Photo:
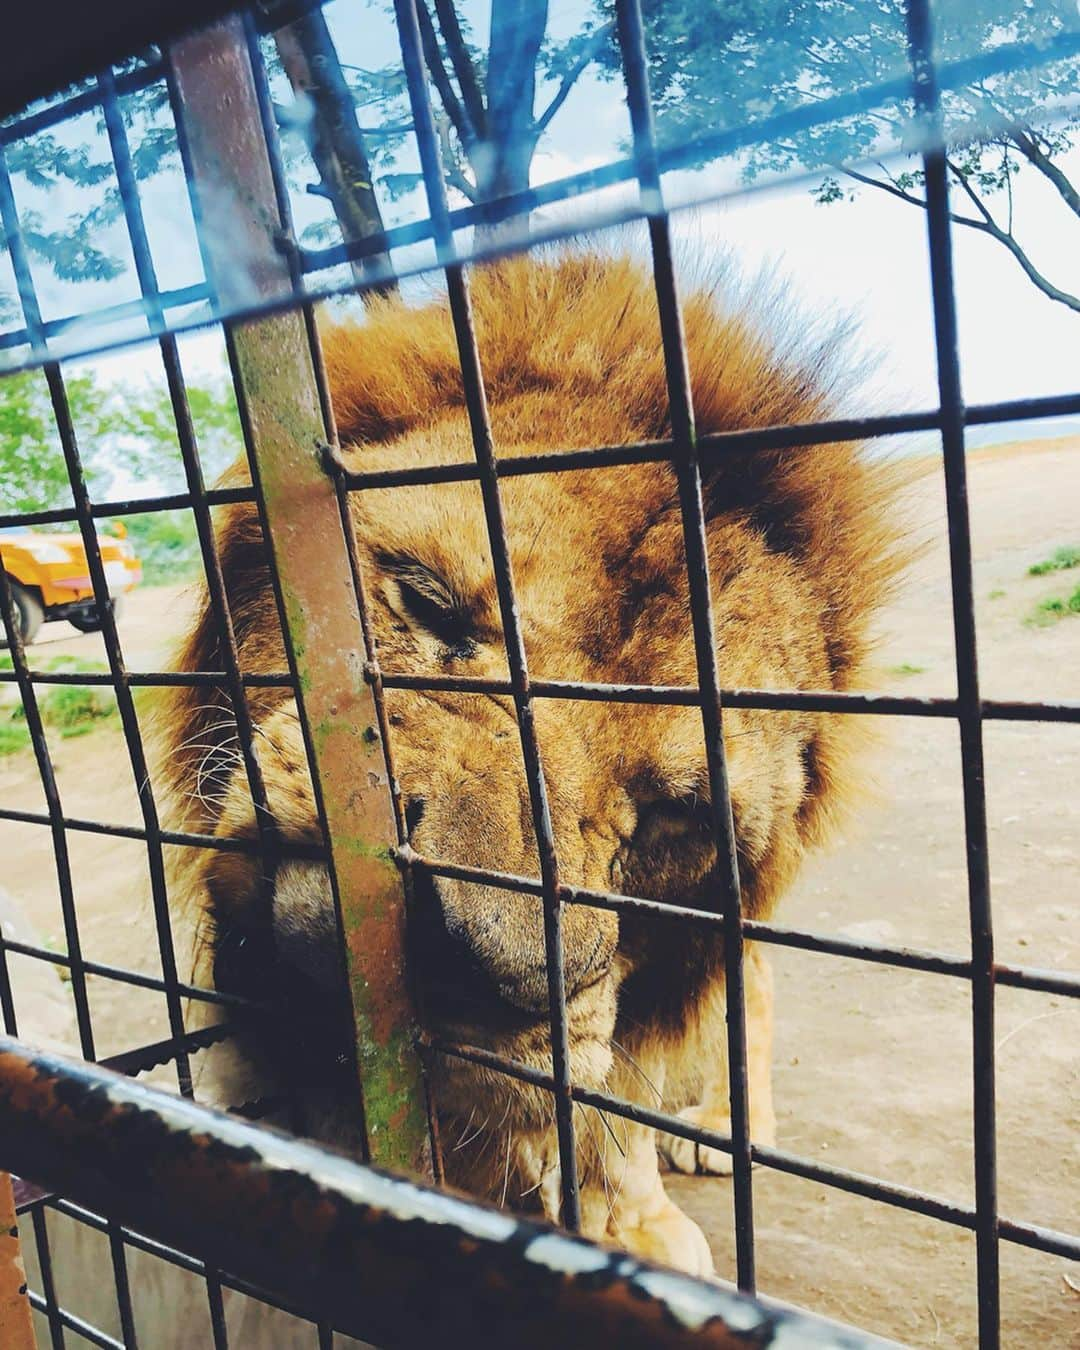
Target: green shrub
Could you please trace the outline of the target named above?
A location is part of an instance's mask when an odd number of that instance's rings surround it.
[[[1080,547],[1070,546],[1064,546],[1056,549],[1050,557],[1029,567],[1028,574],[1032,576],[1039,576],[1063,570],[1068,570],[1080,566]]]
[[[40,685],[36,686],[38,704],[45,727],[65,739],[80,736],[115,719],[118,711],[113,690],[107,686],[87,685]],[[0,756],[13,754],[31,748],[31,741],[21,700],[14,700],[0,706]],[[61,656],[48,659],[36,667],[47,672],[82,673],[102,673],[108,670],[103,663],[70,656]],[[0,669],[13,669],[10,653],[0,651]]]

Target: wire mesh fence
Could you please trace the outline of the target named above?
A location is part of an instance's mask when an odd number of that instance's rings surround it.
[[[942,94],[1001,71],[1036,68],[1080,54],[1080,34],[1066,29],[1049,43],[1011,42],[946,63],[935,62],[929,4],[912,0],[903,15],[909,68],[824,104],[809,103],[681,144],[658,145],[640,0],[618,0],[612,18],[630,120],[630,153],[598,168],[452,209],[425,51],[427,8],[394,0],[401,75],[425,202],[414,221],[317,249],[298,243],[261,34],[284,21],[281,10],[256,8],[115,69],[0,128],[0,208],[20,314],[0,340],[13,372],[42,368],[63,460],[71,505],[0,515],[0,529],[70,524],[81,537],[107,661],[106,672],[38,670],[24,644],[13,584],[3,573],[0,602],[11,666],[0,679],[18,690],[46,809],[0,808],[0,819],[49,831],[65,940],[62,952],[4,933],[0,941],[0,999],[7,1036],[27,1035],[10,977],[13,958],[64,968],[70,988],[82,1058],[132,1077],[170,1064],[181,1096],[197,1096],[191,1061],[264,1008],[224,980],[182,979],[169,894],[169,857],[194,851],[253,859],[266,895],[290,859],[321,862],[328,871],[350,994],[359,1156],[423,1179],[443,1177],[431,1064],[460,1060],[549,1094],[557,1133],[560,1223],[574,1234],[582,1228],[576,1109],[585,1106],[731,1156],[737,1288],[755,1294],[754,1165],[770,1168],[975,1233],[980,1346],[999,1344],[1001,1242],[1077,1258],[1080,1237],[999,1212],[995,1164],[994,989],[1000,985],[1076,998],[1080,975],[996,961],[992,934],[982,734],[984,721],[1080,722],[1080,703],[983,699],[979,688],[964,431],[972,425],[1080,413],[1080,393],[966,407],[961,393]],[[771,142],[890,101],[910,102],[923,174],[939,400],[927,411],[697,434],[664,175],[722,151]],[[939,434],[944,468],[957,683],[955,698],[725,687],[710,588],[702,472],[729,456],[859,441],[915,430]],[[745,915],[724,740],[725,709],[949,719],[959,728],[971,944],[970,955],[891,946],[784,927]],[[962,980],[971,994],[974,1203],[966,1204],[753,1141],[749,1116],[744,950],[749,940]],[[670,416],[666,439],[501,457],[489,416],[467,264],[578,233],[583,221],[591,228],[645,221]],[[532,678],[508,539],[503,483],[517,477],[665,464],[674,475],[686,568],[696,684],[647,685]],[[707,908],[588,888],[567,881],[552,820],[550,775],[536,730],[536,704],[550,700],[693,708],[700,712],[715,870]],[[730,1134],[574,1081],[569,1047],[564,925],[579,908],[680,923],[723,938]],[[347,1262],[308,1282],[284,1275],[297,1245],[247,1259],[176,1218],[168,1242],[140,1235],[150,1212],[110,1211],[100,1188],[86,1205],[64,1199],[63,1140],[49,1133],[15,1199],[31,1225],[41,1283],[29,1295],[57,1346],[68,1333],[98,1346],[138,1344],[126,1260],[132,1250],[158,1256],[203,1280],[213,1345],[228,1346],[223,1287],[283,1303],[316,1326],[319,1345],[334,1344],[334,1328],[408,1344],[432,1333],[371,1284],[350,1293]],[[399,469],[357,469],[341,454],[312,305],[332,293],[366,294],[432,266],[444,275],[469,427],[471,458]],[[480,494],[506,656],[505,679],[384,669],[372,630],[352,510],[353,494],[474,482]],[[415,888],[436,877],[537,899],[542,909],[550,1070],[418,1027],[406,972],[407,918]],[[412,845],[409,807],[395,773],[390,691],[486,695],[509,701],[519,738],[539,874],[532,877],[425,855]],[[79,314],[46,319],[8,164],[12,149],[91,110],[102,116],[139,297]],[[98,522],[180,508],[193,515],[216,646],[212,669],[129,671]],[[151,340],[158,348],[184,474],[183,492],[98,501],[90,495],[65,365],[72,357]],[[165,826],[138,693],[150,688],[213,689],[235,740],[255,826],[246,836]],[[41,690],[60,685],[107,689],[115,698],[139,808],[135,824],[77,818],[65,813],[41,707]],[[143,844],[159,975],[85,957],[71,833]],[[158,86],[183,165],[204,275],[196,285],[160,288],[121,99]],[[207,487],[177,335],[206,324],[223,325],[251,479]],[[268,547],[284,664],[277,672],[246,669],[214,521],[225,508],[253,509]],[[120,1339],[66,1309],[57,1293],[45,1211],[69,1217],[107,1237]],[[267,789],[261,719],[281,696],[295,701],[317,811],[319,836],[300,841],[283,831]],[[168,1035],[118,1055],[99,1057],[90,979],[160,995]],[[242,1115],[306,1130],[305,1102],[283,1096],[229,1103]],[[531,1242],[514,1223],[485,1235],[486,1251]],[[637,198],[597,208],[592,198],[616,183],[636,184]],[[709,1302],[703,1322],[723,1345],[730,1310]],[[221,1021],[192,1031],[184,1005],[213,1007]],[[556,202],[573,203],[564,217],[538,228],[530,213]],[[326,1162],[325,1194],[361,1184]],[[41,1128],[48,1111],[9,1097],[9,1107]],[[282,1167],[320,1165],[276,1139]],[[422,242],[430,251],[403,265],[395,250]],[[633,1334],[660,1344],[658,1326],[644,1321]],[[256,1245],[254,1217],[235,1240]],[[0,1163],[32,1156],[22,1141]],[[601,1307],[593,1329],[618,1329]],[[163,1107],[132,1097],[133,1106],[152,1115]],[[373,1259],[359,1238],[350,1260]],[[67,1072],[38,1061],[39,1076]],[[610,1283],[638,1278],[612,1268]],[[254,1126],[238,1141],[255,1149]]]

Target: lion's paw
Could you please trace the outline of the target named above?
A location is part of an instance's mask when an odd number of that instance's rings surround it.
[[[668,1133],[658,1133],[658,1148],[661,1156],[673,1170],[690,1174],[715,1175],[730,1175],[733,1170],[732,1154],[719,1149]],[[685,1108],[678,1113],[679,1117],[693,1125],[727,1135],[731,1132],[730,1120],[708,1116],[704,1107],[699,1105]]]
[[[666,1199],[661,1209],[647,1215],[642,1215],[635,1227],[618,1226],[613,1235],[615,1241],[636,1256],[670,1266],[685,1273],[702,1278],[709,1278],[715,1273],[711,1251],[700,1227],[672,1202]]]

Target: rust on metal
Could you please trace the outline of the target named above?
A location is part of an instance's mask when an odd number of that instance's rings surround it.
[[[426,1095],[405,971],[405,909],[402,877],[391,853],[397,840],[389,783],[372,693],[365,680],[361,624],[333,482],[323,468],[324,423],[311,344],[317,338],[300,311],[228,326],[227,339],[253,478],[279,590],[281,615],[305,733],[317,801],[330,848],[331,876],[344,933],[360,1070],[364,1129],[370,1161],[425,1178],[432,1174]],[[176,43],[169,59],[190,174],[197,197],[206,271],[218,298],[227,307],[243,307],[291,293],[288,222],[283,222],[260,118],[257,91],[241,22],[236,18]]]
[[[0,1161],[134,1230],[184,1251],[198,1251],[208,1261],[306,1308],[340,1331],[392,1348],[440,1344],[546,1350],[553,1344],[616,1345],[622,1350],[655,1350],[822,1347],[854,1350],[881,1343],[809,1316],[773,1307],[536,1223],[354,1162],[345,1157],[202,1107],[102,1069],[0,1037]]]
[[[35,1350],[36,1343],[27,1288],[26,1274],[21,1252],[11,1175],[0,1171],[0,1345],[6,1350]]]

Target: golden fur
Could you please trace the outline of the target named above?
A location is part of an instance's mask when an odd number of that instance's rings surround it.
[[[852,444],[724,456],[704,473],[710,572],[721,679],[726,687],[847,690],[857,686],[868,655],[868,624],[900,562],[889,514],[896,478]],[[527,654],[533,678],[691,685],[697,683],[675,476],[665,464],[504,479],[502,491]],[[652,282],[637,261],[580,255],[511,261],[475,273],[472,293],[497,455],[643,441],[669,435],[666,386]],[[563,881],[689,904],[709,903],[714,862],[700,712],[695,709],[539,699],[535,712]],[[576,1081],[684,1113],[721,1131],[728,1127],[721,942],[687,926],[572,905],[563,910],[572,1073]],[[505,677],[506,665],[479,485],[467,483],[356,493],[352,506],[383,669]],[[388,691],[397,772],[411,805],[413,846],[426,855],[535,876],[537,858],[513,704],[499,697]],[[454,337],[444,301],[418,309],[381,299],[359,324],[326,324],[323,339],[342,444],[352,462],[374,469],[465,460],[473,453]],[[549,1070],[542,913],[536,899],[444,880],[417,899],[415,968],[427,1018],[443,1031]],[[859,718],[732,709],[725,714],[725,738],[746,914],[768,917],[809,848],[822,842],[853,785]],[[718,288],[700,287],[684,300],[685,328],[698,433],[813,419],[830,414],[833,343],[789,336],[781,351],[767,319],[734,310]],[[450,1180],[500,1201],[558,1216],[558,1174],[550,1097],[474,1067],[448,1063],[435,1089]],[[697,1272],[711,1268],[702,1234],[664,1195],[653,1132],[578,1110],[585,1230]],[[268,905],[252,859],[229,854],[193,857],[183,888],[213,912],[221,978],[237,934],[279,974],[284,950],[310,975],[323,965],[304,951],[330,942],[328,886],[317,864],[289,864]],[[170,768],[184,826],[250,837],[255,821],[232,722],[221,697],[197,688],[176,690],[170,713]],[[224,511],[219,538],[244,668],[285,668],[257,518],[247,506]],[[271,807],[283,836],[311,841],[318,833],[294,707],[282,690],[252,696]],[[771,988],[763,952],[747,948],[752,1131],[759,1143],[773,1140],[770,1082]],[[179,659],[182,669],[213,669],[221,663],[207,606]],[[663,1147],[675,1167],[725,1170],[725,1155],[667,1139]]]

